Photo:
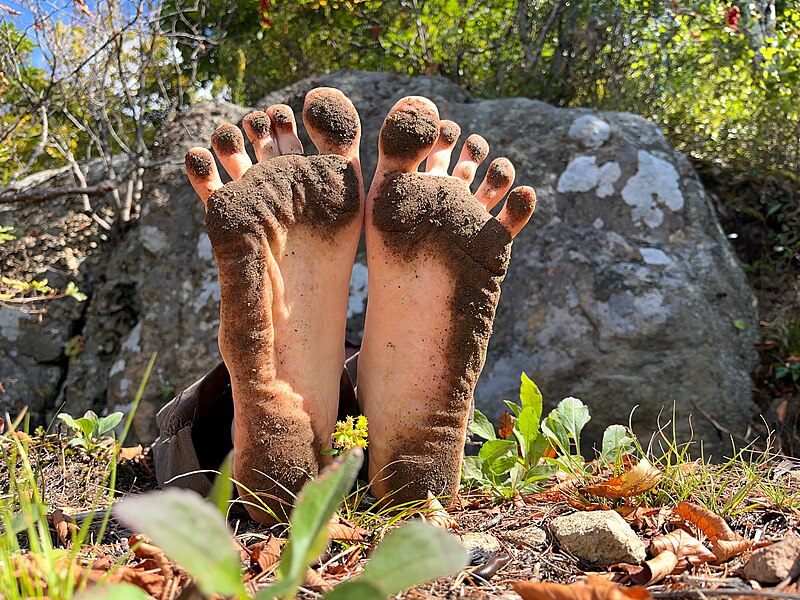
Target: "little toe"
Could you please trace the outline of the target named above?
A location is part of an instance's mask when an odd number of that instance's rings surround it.
[[[512,186],[515,176],[515,170],[512,164],[508,159],[503,157],[493,160],[489,167],[483,181],[475,195],[476,199],[481,202],[487,210],[493,208],[505,195]]]
[[[270,118],[272,126],[272,130],[277,140],[278,150],[281,155],[294,154],[303,154],[303,147],[297,134],[297,127],[292,109],[287,105],[281,104],[270,106],[266,112]]]
[[[250,141],[253,146],[256,157],[259,162],[269,159],[278,155],[278,150],[276,141],[272,134],[271,124],[269,116],[265,112],[259,111],[255,111],[250,113],[244,118],[243,123],[244,129]]]
[[[210,151],[204,148],[195,147],[189,150],[185,157],[185,166],[188,177],[193,188],[204,203],[205,204],[208,199],[214,192],[223,187],[214,159]]]
[[[349,159],[358,155],[360,136],[360,120],[357,112],[351,101],[340,91],[334,88],[322,87],[310,91],[306,96],[303,111],[303,121],[311,139],[317,148],[320,154],[336,154]]]
[[[522,229],[527,223],[534,212],[536,201],[535,191],[530,187],[526,186],[522,186],[514,189],[509,195],[502,210],[496,219],[505,227],[513,239]]]
[[[457,163],[452,173],[452,176],[463,180],[469,185],[473,181],[477,168],[481,164],[488,154],[489,149],[488,144],[484,138],[473,133],[467,140],[463,147]]]
[[[427,157],[425,165],[425,171],[432,174],[446,176],[450,161],[452,150],[456,143],[461,133],[461,129],[455,122],[448,120],[444,120],[440,122],[439,136],[436,143]]]
[[[231,124],[223,124],[214,131],[211,138],[211,144],[217,156],[230,177],[235,180],[241,177],[252,165],[252,163],[244,148],[244,138],[239,128]]]
[[[379,151],[378,172],[383,173],[394,171],[412,172],[416,171],[421,162],[430,152],[439,137],[439,120],[437,108],[429,99],[417,96],[410,96],[399,100],[390,111],[382,126],[379,137]]]

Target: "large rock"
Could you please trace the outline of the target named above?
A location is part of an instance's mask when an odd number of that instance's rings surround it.
[[[518,183],[536,187],[539,201],[534,220],[516,240],[485,368],[476,391],[476,406],[494,418],[503,410],[502,398],[515,399],[522,370],[538,383],[551,406],[568,394],[579,397],[590,406],[593,418],[586,435],[596,440],[606,424],[626,421],[636,405],[633,421],[640,435],[655,430],[660,412],[662,424],[675,415],[679,437],[688,437],[690,414],[696,437],[715,453],[727,449],[728,431],[742,435],[753,413],[749,374],[756,358],[752,347],[757,335],[753,299],[703,189],[686,158],[671,149],[657,126],[635,115],[560,109],[528,99],[476,100],[450,82],[439,78],[403,78],[386,74],[345,71],[303,81],[266,97],[257,108],[276,102],[288,103],[299,113],[305,92],[318,84],[339,87],[354,101],[363,121],[362,156],[367,184],[375,167],[377,134],[383,118],[396,99],[409,94],[427,95],[438,104],[442,117],[460,122],[464,137],[475,131],[487,138],[493,150],[488,160],[504,154],[515,163]],[[171,161],[147,174],[141,220],[93,275],[96,284],[83,331],[86,351],[70,364],[62,396],[73,414],[104,403],[110,410],[130,405],[152,352],[160,352],[134,428],[145,441],[155,435],[153,415],[167,398],[199,377],[217,361],[218,292],[213,255],[204,231],[202,207],[184,178],[182,160],[186,147],[207,144],[215,127],[227,120],[238,122],[248,110],[230,105],[199,105],[183,114],[159,140],[158,158]],[[363,248],[355,267],[349,307],[349,335],[357,338],[362,331],[366,292]]]

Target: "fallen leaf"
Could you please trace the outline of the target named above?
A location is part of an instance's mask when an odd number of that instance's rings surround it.
[[[624,587],[598,576],[590,576],[585,579],[569,585],[545,582],[533,582],[517,581],[511,583],[513,589],[525,600],[646,600],[650,598],[650,594],[646,589],[639,587]]]
[[[64,548],[69,548],[71,545],[70,533],[77,531],[77,526],[72,522],[66,519],[61,509],[55,509],[50,517],[59,539]]]
[[[662,552],[652,559],[645,561],[643,566],[645,567],[641,579],[634,578],[633,581],[639,585],[646,586],[657,582],[672,574],[679,561],[678,557],[672,552],[667,550]]]
[[[309,567],[306,570],[303,586],[317,592],[327,592],[333,590],[333,585],[325,581],[316,570]]]
[[[351,525],[341,518],[336,516],[328,523],[329,540],[338,541],[351,541],[349,542],[364,541],[370,535],[369,531],[361,527]]]
[[[499,424],[498,435],[504,439],[508,439],[512,435],[514,426],[514,421],[512,417],[509,413],[505,412],[500,416],[498,423]]]
[[[653,539],[650,544],[650,551],[652,555],[656,556],[666,551],[671,552],[676,555],[679,560],[691,557],[693,564],[699,564],[705,562],[710,562],[714,560],[714,555],[701,541],[682,530],[678,529],[667,534]]]
[[[712,543],[712,550],[716,558],[716,562],[721,563],[743,552],[751,547],[752,542],[733,532],[725,520],[704,507],[687,501],[682,501],[675,510],[679,516],[695,525]]]
[[[643,494],[657,485],[663,475],[661,471],[644,458],[633,467],[616,477],[601,483],[581,488],[582,492],[589,493],[609,499],[619,499]]]
[[[251,569],[258,574],[271,571],[279,562],[282,545],[282,540],[272,535],[267,539],[248,546],[247,550],[249,551]]]
[[[444,508],[439,500],[429,491],[425,502],[418,513],[423,521],[440,528],[445,529],[457,529],[458,525],[456,521]]]
[[[140,534],[134,534],[129,539],[128,544],[133,550],[136,557],[144,559],[152,559],[161,571],[165,578],[172,578],[172,569],[170,561],[165,555],[162,549],[148,542],[146,537]]]

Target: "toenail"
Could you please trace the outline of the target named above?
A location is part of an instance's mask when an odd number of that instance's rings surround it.
[[[185,155],[185,167],[188,173],[196,177],[206,177],[212,172],[212,160],[207,152],[200,150],[192,149]]]
[[[236,125],[226,124],[219,127],[212,135],[211,141],[215,150],[224,155],[231,155],[244,152],[244,141],[241,133]]]
[[[458,138],[460,134],[460,129],[458,125],[451,121],[443,124],[440,133],[440,137],[448,146],[454,144]]]
[[[399,109],[392,112],[385,120],[380,136],[381,146],[384,153],[391,156],[409,158],[417,156],[422,150],[433,145],[439,136],[438,125],[434,116],[421,111]]]
[[[466,142],[466,146],[472,161],[477,162],[483,161],[488,154],[488,145],[484,139],[476,136],[477,137],[472,137]]]
[[[487,172],[486,179],[489,185],[494,188],[501,188],[507,186],[514,179],[514,174],[510,164],[507,160],[499,159],[492,162]]]
[[[354,142],[358,133],[358,119],[353,110],[333,94],[320,92],[305,103],[303,115],[308,124],[316,130],[325,135],[327,142],[341,148],[346,148]]]
[[[269,116],[262,112],[258,112],[250,114],[246,117],[244,122],[258,139],[262,139],[267,137],[271,131]]]
[[[506,202],[506,210],[508,214],[513,220],[518,221],[526,218],[535,210],[536,198],[534,190],[528,187],[524,187],[515,189],[510,193]]]

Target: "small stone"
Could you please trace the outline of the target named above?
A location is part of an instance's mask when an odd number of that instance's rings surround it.
[[[758,549],[752,555],[744,568],[744,573],[747,578],[763,584],[777,584],[788,577],[794,565],[800,561],[800,538],[786,538],[770,546]]]
[[[583,560],[606,568],[617,563],[625,563],[636,564],[644,560],[646,555],[644,543],[635,533],[627,522],[616,511],[592,511],[590,512],[579,512],[557,518],[552,521],[551,528],[560,545]]]
[[[497,538],[489,534],[477,532],[467,532],[460,536],[461,543],[467,551],[469,555],[471,565],[482,565],[495,556],[501,551],[501,545]]]
[[[515,530],[511,530],[503,532],[504,537],[517,544],[523,544],[534,547],[542,546],[546,544],[547,540],[546,532],[541,528],[534,526],[527,526]]]
[[[596,148],[602,146],[605,141],[609,138],[611,130],[608,123],[592,115],[583,115],[575,120],[570,127],[568,134],[570,138],[580,142],[587,148]]]

